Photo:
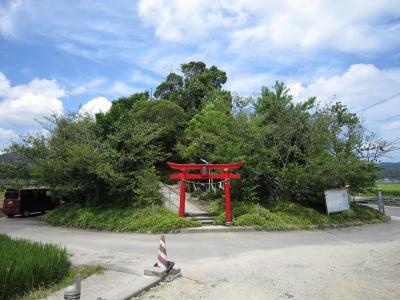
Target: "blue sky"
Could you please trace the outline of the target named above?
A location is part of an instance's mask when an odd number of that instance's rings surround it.
[[[225,70],[229,78],[225,88],[241,95],[258,95],[261,86],[270,86],[277,80],[282,80],[290,87],[295,101],[301,101],[310,96],[317,96],[321,103],[343,101],[353,112],[359,112],[368,129],[387,139],[400,139],[400,95],[367,110],[362,109],[400,92],[400,1],[253,1],[249,0],[227,1],[190,0],[96,1],[36,1],[0,0],[0,147],[4,147],[12,140],[18,140],[18,134],[40,130],[36,121],[49,114],[80,110],[92,113],[108,109],[112,100],[138,91],[151,90],[171,71],[177,71],[180,64],[192,60],[201,60]],[[400,153],[394,153],[387,161],[400,161]]]

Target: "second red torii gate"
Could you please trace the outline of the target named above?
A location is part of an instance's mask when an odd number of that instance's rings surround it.
[[[240,179],[242,175],[238,174],[232,173],[234,169],[235,170],[239,168],[243,165],[242,161],[238,162],[223,164],[182,164],[167,162],[168,166],[172,169],[181,171],[180,173],[170,174],[169,178],[173,180],[180,180],[180,199],[179,216],[184,218],[185,212],[185,201],[186,179],[220,179],[224,180],[225,201],[226,219],[226,223],[228,224],[232,223],[231,207],[230,190],[230,179]],[[210,173],[211,170],[218,170],[223,172],[215,173]],[[199,171],[199,173],[190,173],[190,171]]]

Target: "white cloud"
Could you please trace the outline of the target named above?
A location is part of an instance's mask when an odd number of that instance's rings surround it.
[[[80,108],[79,113],[84,114],[86,113],[92,116],[93,116],[97,113],[102,112],[107,112],[110,108],[112,104],[109,100],[104,97],[98,97],[91,100],[86,103]]]
[[[389,97],[400,92],[400,69],[380,69],[373,65],[369,64],[353,64],[346,71],[339,75],[328,77],[318,77],[306,85],[299,82],[293,82],[288,85],[290,88],[295,101],[304,101],[307,97],[316,96],[318,100],[324,103],[329,103],[339,101],[347,105],[352,112],[357,112],[369,130],[376,132],[384,138],[389,140],[400,139],[400,123],[398,120],[400,117],[400,96],[391,98]],[[385,99],[389,99],[366,110],[363,110],[381,101]]]
[[[88,92],[87,88],[83,86],[79,86],[75,88],[69,93],[72,95],[79,95],[84,94]]]
[[[18,10],[21,6],[21,1],[17,0],[13,0],[15,1],[9,1],[9,3],[4,5],[2,8],[0,5],[0,33],[5,36],[8,37],[14,37],[15,35],[15,23],[16,19],[15,19],[14,15]]]
[[[234,14],[226,15],[225,12],[234,12],[232,9],[236,6],[226,1],[205,1],[199,0],[187,1],[183,0],[169,1],[145,0],[147,1],[140,1],[138,5],[138,13],[144,23],[154,27],[156,36],[163,40],[176,41],[181,41],[186,40],[192,42],[199,38],[204,39],[212,30],[227,28],[236,23],[242,23],[246,17],[240,13],[235,12]]]
[[[107,82],[107,80],[106,79],[102,77],[98,77],[85,82],[78,85],[77,86],[75,82],[76,87],[72,89],[73,90],[69,93],[72,95],[80,95],[88,93],[97,93],[100,91],[104,92],[104,86]]]
[[[72,96],[87,95],[96,96],[100,94],[105,95],[109,98],[119,97],[124,96],[128,96],[133,93],[138,92],[143,90],[143,88],[138,88],[144,86],[146,87],[157,84],[157,81],[143,73],[139,71],[133,71],[130,75],[125,81],[118,80],[111,82],[104,78],[100,77],[78,83],[78,81],[73,82],[69,82],[69,85],[72,86],[71,90],[68,94]]]
[[[397,1],[388,0],[375,2],[355,1],[348,2],[326,1],[322,0],[316,1],[258,1],[254,0],[230,1],[219,1],[205,0],[201,1],[167,0],[162,1],[150,0],[141,0],[138,5],[139,15],[144,23],[154,28],[155,34],[159,39],[166,41],[178,41],[184,43],[200,43],[220,36],[224,47],[241,55],[246,53],[258,56],[267,53],[276,49],[280,49],[284,52],[314,49],[334,49],[347,52],[372,51],[378,51],[398,46],[400,42],[400,26],[390,24],[391,19],[395,20],[400,13],[400,6]]]
[[[18,133],[11,129],[8,129],[0,128],[0,154],[2,151],[2,149],[8,146],[12,140],[17,140],[19,137]]]
[[[130,78],[132,82],[138,85],[145,85],[149,86],[150,85],[154,85],[158,83],[159,82],[152,77],[145,74],[139,70],[134,70],[136,71],[133,71]]]
[[[311,96],[316,96],[321,100],[325,102],[336,101],[341,101],[347,104],[355,111],[359,111],[399,91],[400,79],[400,73],[393,70],[382,70],[371,64],[353,64],[343,73],[339,75],[328,77],[321,77],[315,78],[312,82],[307,85],[297,82],[291,82],[288,86],[290,87],[295,100],[299,99],[301,93],[301,100]],[[388,101],[386,105],[394,106],[396,99],[392,101]]]
[[[0,127],[11,127],[13,126],[26,127],[36,123],[35,119],[39,119],[52,114],[61,114],[63,111],[63,102],[58,99],[65,95],[65,91],[61,88],[55,80],[35,79],[26,85],[11,86],[5,75],[0,72]]]
[[[256,95],[261,92],[261,86],[268,86],[276,80],[277,78],[271,74],[267,74],[263,73],[257,74],[237,72],[233,72],[228,80],[227,85],[227,89],[239,94],[249,96]]]
[[[384,130],[400,130],[400,121],[394,121],[394,122],[387,124],[383,125],[381,129]],[[400,136],[400,134],[397,135]]]
[[[18,137],[18,135],[14,130],[8,129],[0,128],[0,138],[3,139],[7,139],[14,138]]]
[[[120,81],[116,81],[108,90],[107,92],[110,94],[112,94],[118,96],[128,96],[137,91],[138,91],[137,89],[128,85],[124,82]]]

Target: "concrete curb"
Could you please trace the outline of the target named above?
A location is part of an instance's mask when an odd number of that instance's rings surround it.
[[[104,299],[123,300],[131,299],[137,296],[160,283],[163,279],[158,277],[141,275],[135,275],[117,271],[105,270],[104,273],[92,275],[82,280],[82,289],[81,300],[91,300],[100,297]],[[63,288],[42,299],[43,300],[56,300],[63,299],[64,289],[66,288]]]
[[[140,288],[139,288],[131,294],[122,300],[129,300],[138,296],[144,292],[147,291],[152,288],[156,286],[161,282],[163,281],[163,278],[158,278],[157,280]]]
[[[311,225],[303,227],[294,227],[282,229],[271,229],[259,227],[228,227],[219,225],[213,226],[205,226],[201,227],[185,228],[176,230],[169,232],[170,234],[189,233],[207,233],[230,232],[249,232],[262,231],[266,232],[283,231],[309,230],[324,230],[344,228],[366,225],[382,223],[386,223],[391,221],[391,217],[387,215],[388,219],[386,220],[374,220],[366,222],[355,222],[344,224],[337,224],[315,225]]]
[[[220,226],[216,225],[218,226],[205,226],[201,227],[185,228],[172,231],[170,233],[200,233],[219,232],[250,232],[257,231],[257,229],[253,227],[230,227]]]

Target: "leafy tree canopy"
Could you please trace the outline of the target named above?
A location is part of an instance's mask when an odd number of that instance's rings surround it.
[[[191,62],[181,65],[180,71],[182,72],[182,76],[175,73],[170,73],[164,82],[157,86],[154,95],[157,98],[170,101],[176,103],[184,109],[191,116],[200,111],[203,106],[215,92],[221,91],[222,85],[226,83],[227,79],[226,73],[220,70],[215,66],[207,68],[204,62]]]
[[[181,65],[181,74],[170,73],[155,91],[155,99],[151,99],[147,92],[138,93],[115,100],[107,113],[98,113],[94,119],[87,115],[71,114],[49,118],[42,124],[48,133],[27,136],[19,143],[15,143],[8,149],[8,153],[17,153],[18,160],[0,163],[0,167],[16,178],[33,177],[41,184],[53,188],[65,201],[105,205],[111,204],[146,206],[160,201],[158,172],[166,172],[165,162],[169,160],[185,162],[198,162],[201,158],[211,162],[220,163],[244,160],[245,164],[242,170],[242,180],[233,182],[237,197],[249,201],[269,201],[283,199],[322,204],[324,190],[349,184],[353,190],[371,186],[377,178],[376,160],[395,148],[394,144],[367,132],[357,116],[349,111],[341,102],[320,107],[313,97],[301,103],[294,103],[289,90],[281,81],[270,87],[262,87],[258,98],[235,96],[221,88],[227,79],[226,74],[214,66],[208,67],[202,62],[191,62]]]

